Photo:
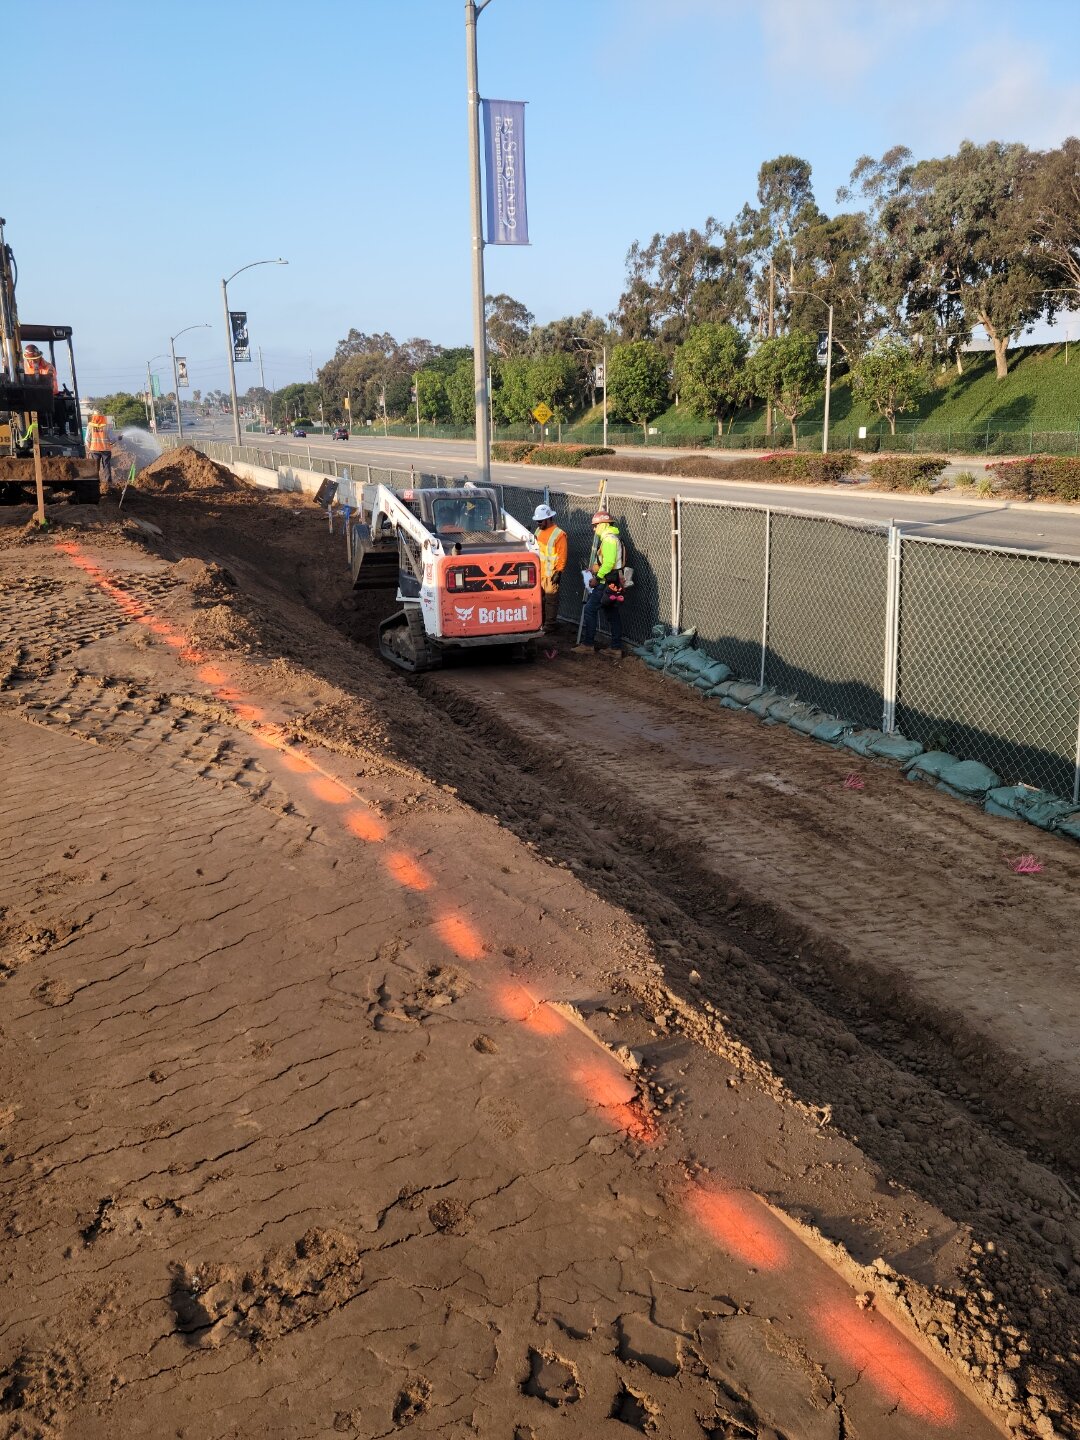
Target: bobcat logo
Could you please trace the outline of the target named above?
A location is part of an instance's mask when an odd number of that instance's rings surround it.
[[[455,606],[455,611],[458,618],[463,623],[468,622],[472,617],[476,606],[463,607],[459,606]]]

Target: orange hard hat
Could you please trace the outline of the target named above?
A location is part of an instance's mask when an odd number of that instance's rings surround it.
[[[609,523],[611,519],[610,513],[604,509],[600,509],[592,515],[590,523],[594,525],[601,523]]]
[[[36,356],[42,353],[36,344],[30,343],[24,347],[26,354]]]

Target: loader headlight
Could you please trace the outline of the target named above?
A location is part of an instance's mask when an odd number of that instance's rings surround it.
[[[517,568],[517,580],[519,588],[530,588],[536,583],[536,569],[534,565],[527,563],[525,564],[519,564]]]

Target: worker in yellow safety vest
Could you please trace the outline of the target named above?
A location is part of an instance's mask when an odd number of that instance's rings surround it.
[[[53,395],[58,394],[58,385],[55,368],[44,356],[36,344],[31,343],[25,346],[23,360],[25,374],[30,378],[51,378]]]
[[[567,561],[568,545],[567,535],[556,523],[554,510],[547,504],[542,503],[534,510],[533,521],[537,527],[535,533],[540,552],[541,587],[543,598],[543,628],[546,633],[554,632],[558,618],[560,585]]]
[[[610,641],[604,653],[619,659],[622,654],[622,626],[621,607],[624,601],[624,570],[626,566],[625,549],[618,526],[614,524],[608,511],[600,508],[591,518],[596,542],[595,557],[589,568],[589,589],[583,612],[583,640],[572,649],[577,653],[593,653],[596,648],[596,634],[601,607],[608,622]]]
[[[102,414],[95,411],[91,415],[87,430],[87,452],[97,459],[99,479],[104,477],[107,489],[112,483],[112,458],[111,449],[112,445],[107,418]]]

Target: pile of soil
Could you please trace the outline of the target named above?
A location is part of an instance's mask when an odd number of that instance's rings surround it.
[[[246,484],[225,467],[215,462],[191,446],[183,446],[177,449],[167,451],[138,473],[133,484],[140,489],[166,493],[223,491],[232,492],[246,490]]]
[[[75,482],[81,479],[92,478],[93,471],[86,475],[87,462],[65,457],[42,457],[43,480],[54,482],[67,481]],[[0,480],[19,480],[30,484],[34,483],[34,461],[31,457],[21,458],[8,456],[0,458]]]

